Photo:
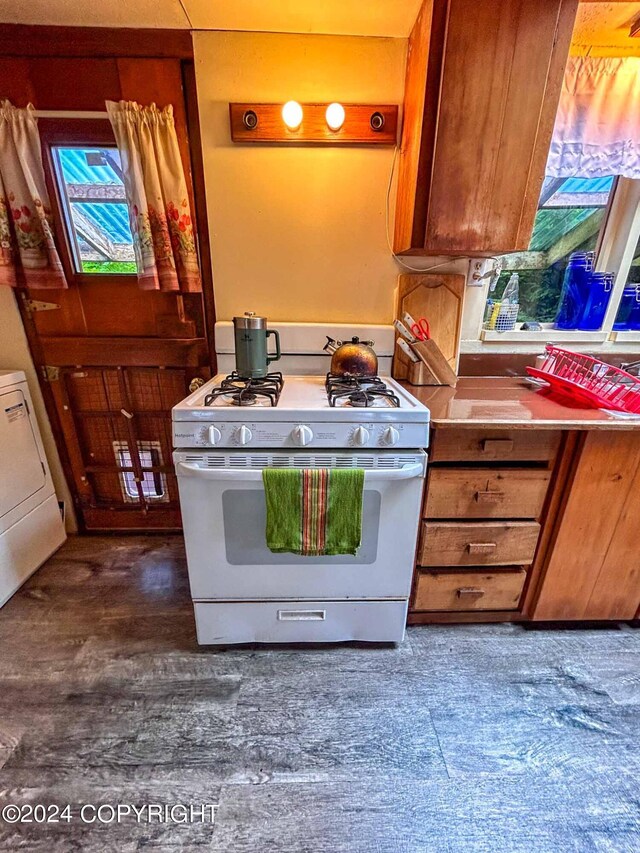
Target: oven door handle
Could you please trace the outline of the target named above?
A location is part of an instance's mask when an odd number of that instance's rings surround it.
[[[262,481],[262,469],[214,468],[204,468],[190,463],[180,462],[178,472],[190,477],[198,477],[209,480],[234,480],[238,482],[257,481]],[[424,476],[424,466],[422,462],[418,462],[393,469],[365,469],[365,483],[375,482],[404,480]]]

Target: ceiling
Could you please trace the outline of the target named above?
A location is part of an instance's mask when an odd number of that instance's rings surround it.
[[[422,0],[136,0],[130,3],[119,0],[96,0],[92,3],[82,3],[74,0],[0,0],[0,21],[10,23],[118,27],[163,28],[341,34],[348,35],[408,37]],[[574,43],[612,48],[620,47],[623,52],[640,51],[640,39],[630,39],[628,35],[631,22],[640,14],[640,2],[601,2],[589,0],[580,3],[574,36]]]
[[[8,23],[119,27],[239,30],[407,37],[417,16],[421,0],[181,0],[136,0],[130,3],[119,0],[95,0],[91,3],[74,0],[3,0],[0,4],[0,21]]]
[[[629,32],[631,24],[640,14],[640,2],[584,2],[580,4],[572,41],[574,45],[589,46],[593,48],[604,48],[605,50],[591,50],[592,54],[605,52],[640,53],[640,38],[629,38]]]

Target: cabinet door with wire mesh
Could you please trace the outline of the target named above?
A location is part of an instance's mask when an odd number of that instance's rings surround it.
[[[171,457],[171,407],[188,393],[189,374],[185,369],[131,368],[62,369],[52,387],[56,397],[79,491],[78,507],[86,529],[168,529],[181,527],[176,480]]]

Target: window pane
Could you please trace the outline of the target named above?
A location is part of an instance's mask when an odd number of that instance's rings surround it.
[[[162,466],[160,442],[154,441],[138,441],[137,444],[139,457],[143,473],[141,485],[143,495],[147,500],[162,501],[167,501],[166,479],[163,473],[145,470],[149,468]],[[121,486],[124,500],[128,503],[139,502],[139,496],[131,454],[127,442],[119,441],[114,441],[113,445],[117,465],[121,469],[130,469],[120,471]]]
[[[617,331],[625,331],[630,330],[635,332],[640,331],[640,238],[638,238],[628,276],[624,287],[613,327]]]
[[[53,148],[55,174],[63,204],[63,212],[70,242],[72,246],[75,271],[87,273],[133,274],[137,272],[122,175],[119,153],[116,147],[65,147]]]
[[[614,178],[610,177],[594,179],[571,178],[559,179],[546,177],[544,181],[528,251],[503,256],[504,267],[496,288],[489,298],[499,300],[512,272],[519,274],[519,307],[518,322],[532,321],[551,322],[555,319],[561,292],[563,278],[570,254],[576,251],[592,251],[596,248]]]
[[[636,248],[627,280],[627,284],[636,284],[640,283],[640,240],[639,238]]]

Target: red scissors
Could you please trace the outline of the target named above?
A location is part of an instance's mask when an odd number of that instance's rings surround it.
[[[427,319],[423,317],[413,324],[411,326],[411,332],[419,341],[425,341],[430,339],[430,327]]]

